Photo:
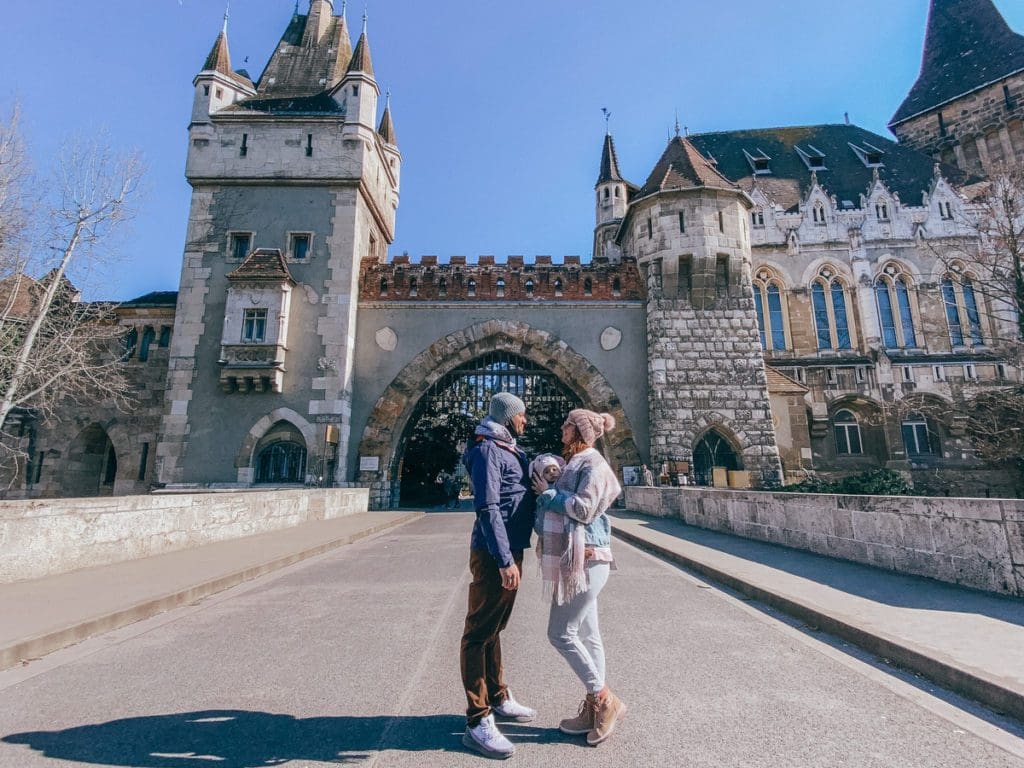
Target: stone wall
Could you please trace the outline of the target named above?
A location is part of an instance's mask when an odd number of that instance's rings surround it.
[[[626,506],[632,511],[684,520],[687,524],[769,542],[887,569],[995,592],[1024,596],[1024,500],[912,497],[852,496],[771,493],[670,488],[626,488]]]
[[[330,519],[366,511],[368,495],[365,488],[216,493],[173,494],[92,499],[0,502],[0,584],[166,553],[205,544],[289,528],[308,521]]]

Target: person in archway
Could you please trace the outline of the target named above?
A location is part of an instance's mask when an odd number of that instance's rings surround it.
[[[598,622],[598,599],[614,564],[611,549],[611,527],[606,513],[621,493],[621,487],[614,472],[593,444],[616,425],[611,414],[575,409],[569,413],[562,427],[563,456],[568,461],[553,486],[540,473],[530,479],[537,494],[537,523],[541,533],[541,561],[544,596],[551,595],[548,629],[548,640],[566,660],[587,691],[577,716],[560,721],[560,730],[571,735],[586,735],[588,744],[595,746],[610,737],[618,721],[626,713],[626,706],[607,686],[605,674],[605,653]]]
[[[472,576],[460,655],[461,672],[467,698],[467,726],[462,740],[465,746],[489,757],[508,758],[516,748],[496,727],[495,716],[519,722],[528,722],[536,716],[536,711],[517,703],[504,680],[500,635],[509,620],[518,591],[524,550],[530,546],[534,520],[534,496],[528,485],[528,465],[526,455],[516,444],[516,437],[523,434],[527,421],[525,403],[511,393],[498,393],[491,399],[488,413],[475,430],[474,440],[462,459],[470,475],[476,514],[471,540],[470,567]]]

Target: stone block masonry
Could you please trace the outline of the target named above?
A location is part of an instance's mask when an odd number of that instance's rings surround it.
[[[676,517],[692,525],[896,571],[1003,594],[1024,596],[1024,500],[914,497],[846,496],[669,488],[629,487],[626,491],[626,506],[632,511],[663,517]]]
[[[92,499],[0,502],[0,584],[42,577],[79,569],[99,566],[287,528],[315,520],[331,519],[367,511],[368,495],[367,489],[292,490],[170,494]]]

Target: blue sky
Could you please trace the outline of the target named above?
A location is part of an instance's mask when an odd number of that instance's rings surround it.
[[[759,0],[634,0],[630,2],[542,0],[500,3],[471,0],[368,0],[369,32],[375,70],[383,91],[390,88],[397,133],[405,161],[396,240],[389,253],[452,255],[589,255],[593,224],[592,194],[604,128],[601,107],[609,108],[622,171],[634,182],[642,183],[663,149],[676,112],[692,132],[843,121],[844,111],[859,125],[887,135],[886,124],[918,74],[929,0],[791,0],[769,4]],[[66,135],[106,130],[115,146],[139,148],[148,167],[147,193],[130,228],[113,246],[118,268],[94,298],[127,299],[149,291],[177,289],[190,192],[183,175],[193,79],[219,30],[225,4],[220,0],[51,0],[42,12],[37,2],[4,3],[5,44],[0,51],[0,110],[19,100],[33,159],[44,170]],[[295,0],[231,0],[229,37],[233,62],[257,78],[292,14]],[[1024,2],[996,1],[1014,29],[1024,31]],[[363,5],[349,7],[349,23],[357,29]]]

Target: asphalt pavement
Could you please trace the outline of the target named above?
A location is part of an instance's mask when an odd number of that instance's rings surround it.
[[[24,666],[0,672],[0,765],[20,768],[93,765],[163,768],[213,765],[231,768],[266,766],[472,766],[485,762],[460,746],[464,706],[457,657],[466,599],[470,515],[435,513],[398,528],[300,563],[187,606],[86,641]],[[509,679],[517,699],[540,710],[537,721],[505,730],[519,749],[508,764],[530,766],[738,766],[927,768],[1024,768],[1024,742],[1018,730],[842,650],[837,644],[801,631],[754,604],[618,540],[614,543],[618,566],[601,600],[601,623],[608,655],[609,683],[631,708],[613,739],[595,749],[556,731],[558,719],[575,713],[583,689],[545,639],[546,607],[540,599],[536,560],[528,554],[524,583],[503,647]]]

